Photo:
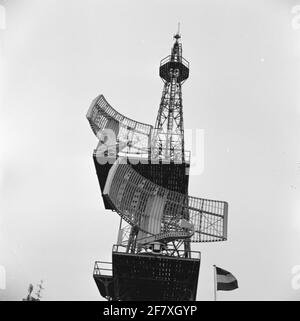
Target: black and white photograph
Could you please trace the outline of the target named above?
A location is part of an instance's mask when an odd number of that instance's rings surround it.
[[[179,316],[200,317],[199,302],[219,301],[300,301],[300,0],[59,0],[0,0],[0,301],[99,301],[99,318],[125,316],[130,318]],[[143,301],[142,305],[126,305],[125,301]]]

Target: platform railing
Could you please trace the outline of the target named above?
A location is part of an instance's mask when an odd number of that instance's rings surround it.
[[[201,258],[201,252],[197,251],[189,251],[179,250],[172,248],[168,248],[168,249],[161,252],[161,255],[167,256],[171,256],[183,258],[195,259],[200,260]],[[138,251],[135,253],[128,253],[127,251],[127,247],[123,245],[118,244],[114,244],[112,249],[113,253],[136,254],[140,254],[140,255],[153,253],[151,251],[147,252],[148,251]]]
[[[175,60],[177,59],[173,60],[176,62],[180,62],[185,66],[188,68],[189,68],[189,63],[185,58],[181,57],[179,58],[181,59]],[[170,61],[172,61],[171,57],[172,59],[172,56],[170,55],[161,60],[160,65],[161,66],[165,64]]]
[[[93,275],[96,276],[104,275],[105,276],[112,276],[112,262],[98,261],[96,261],[94,267]]]
[[[157,155],[156,149],[145,148],[143,149],[136,148],[136,151],[119,150],[117,144],[114,146],[110,146],[106,149],[98,150],[100,148],[94,149],[93,153],[95,157],[112,158],[116,159],[120,156],[130,159],[131,158],[139,160],[145,163],[151,163],[155,164],[160,162],[169,163],[173,162],[177,164],[182,163],[182,150],[176,149],[172,150],[175,154],[178,153],[179,155],[176,160],[171,160],[165,156],[167,154],[166,151],[170,151],[165,148],[161,148],[161,155]],[[190,164],[191,155],[190,151],[184,150],[184,164]]]

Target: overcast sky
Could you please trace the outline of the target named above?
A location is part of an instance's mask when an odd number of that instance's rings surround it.
[[[6,290],[0,290],[0,300],[21,300],[26,294],[29,283],[37,284],[43,278],[45,287],[43,294],[45,300],[102,300],[92,277],[94,260],[111,260],[112,244],[116,242],[119,219],[116,213],[104,210],[92,157],[97,141],[85,117],[89,104],[100,93],[120,112],[138,121],[155,124],[163,84],[158,75],[159,60],[170,54],[174,34],[180,20],[184,58],[190,61],[190,77],[183,86],[184,123],[188,130],[204,129],[204,171],[198,175],[191,175],[189,191],[194,196],[229,201],[229,230],[227,243],[194,244],[193,249],[202,252],[197,300],[213,300],[213,263],[230,271],[238,278],[240,288],[234,291],[217,293],[220,300],[300,300],[300,291],[292,288],[292,268],[300,264],[300,152],[299,148],[300,88],[300,29],[293,22],[293,8],[300,4],[300,0],[199,0],[195,1],[87,0],[10,0],[0,2],[6,8],[6,25],[0,31],[1,43],[0,176],[0,265],[6,270]]]

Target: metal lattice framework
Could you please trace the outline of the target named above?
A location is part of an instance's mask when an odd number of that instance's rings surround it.
[[[153,126],[143,123],[135,121],[117,112],[106,100],[103,95],[100,95],[94,99],[88,111],[86,116],[94,133],[99,139],[99,144],[97,150],[98,152],[103,151],[109,151],[110,154],[117,154],[120,152],[127,154],[143,156],[148,157],[152,130]]]
[[[192,197],[169,190],[158,185],[145,178],[138,173],[128,164],[123,164],[121,157],[115,163],[110,170],[106,183],[104,191],[104,196],[108,198],[117,213],[125,220],[133,226],[137,227],[139,231],[137,238],[139,243],[144,243],[156,241],[172,241],[170,240],[189,238],[193,242],[201,242],[224,241],[227,237],[227,212],[228,206],[226,202]]]
[[[152,125],[139,122],[131,119],[117,112],[107,101],[103,95],[98,95],[93,101],[88,111],[86,116],[94,133],[99,139],[99,143],[96,150],[98,156],[104,155],[109,156],[125,156],[152,159],[152,160],[159,159],[170,161],[169,149],[166,145],[167,133],[164,132],[162,128],[158,129],[154,129]],[[181,147],[177,149],[173,148],[173,152],[178,156],[174,161],[178,163],[182,162],[182,149]],[[183,151],[184,155],[183,156],[185,163],[189,163],[190,159],[190,151]],[[155,145],[158,139],[162,142],[159,148],[160,152],[159,154],[156,146]],[[172,138],[177,137],[177,134],[173,133]]]
[[[182,47],[179,41],[180,37],[177,33],[175,37],[176,40],[171,50],[171,54],[162,60],[160,64],[160,76],[164,82],[164,85],[161,100],[155,126],[157,133],[153,137],[154,154],[158,157],[164,157],[174,161],[182,160],[184,163],[184,130],[183,117],[182,94],[181,88],[183,82],[189,77],[189,62],[182,57]]]
[[[93,154],[94,163],[105,208],[116,212],[121,216],[117,244],[113,247],[112,267],[107,262],[95,263],[94,278],[101,295],[109,300],[195,300],[200,266],[200,257],[194,258],[191,249],[191,242],[210,242],[225,241],[227,237],[227,224],[228,206],[227,202],[188,196],[189,169],[190,165],[190,153],[184,150],[184,134],[182,92],[182,85],[189,76],[189,63],[182,56],[182,49],[179,32],[174,36],[175,40],[170,55],[160,62],[159,74],[164,83],[159,109],[154,127],[128,118],[116,111],[106,100],[102,94],[96,97],[88,110],[87,117],[93,131],[100,141]]]

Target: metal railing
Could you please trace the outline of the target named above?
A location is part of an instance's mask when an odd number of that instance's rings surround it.
[[[166,256],[171,256],[183,258],[195,259],[200,260],[201,258],[201,252],[199,251],[188,251],[175,249],[171,247],[164,250],[160,253],[161,255]],[[153,252],[150,251],[148,253],[146,250],[140,251],[138,250],[134,253],[128,253],[127,251],[127,247],[123,245],[118,244],[114,244],[113,247],[112,251],[116,253],[131,254],[137,254],[141,255],[145,254],[146,255]]]
[[[94,268],[93,275],[98,276],[102,275],[107,276],[112,276],[112,262],[98,261],[96,261],[94,265]]]
[[[171,62],[175,61],[173,62],[178,62],[182,63],[185,67],[189,68],[189,63],[185,58],[181,57],[179,58],[181,59],[177,59],[173,60],[171,59],[171,55],[168,56],[161,60],[160,65],[161,66],[168,62],[173,61]]]
[[[186,164],[190,164],[191,155],[190,151],[184,151],[184,158],[182,158],[182,154],[181,150],[175,150],[175,152],[178,151],[178,156],[173,160],[169,159],[166,149],[161,149],[159,154],[156,149],[149,149],[139,150],[138,148],[134,151],[123,149],[124,150],[119,150],[117,145],[113,146],[109,146],[108,148],[94,149],[93,154],[101,160],[101,164],[110,162],[112,165],[117,158],[122,157],[123,159],[123,163],[126,163],[134,165],[140,162],[144,164],[157,164],[161,163],[168,164],[172,163],[179,164],[185,163]]]

